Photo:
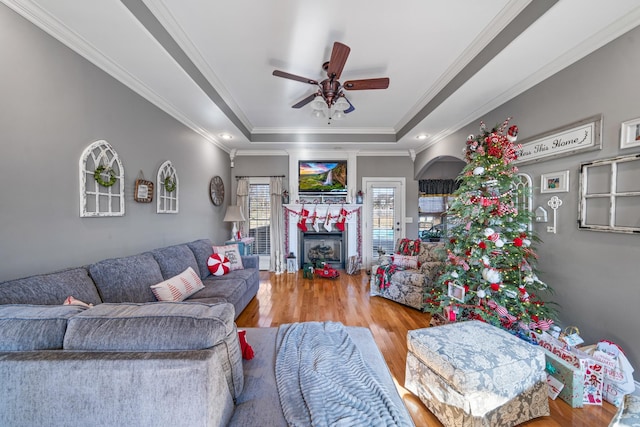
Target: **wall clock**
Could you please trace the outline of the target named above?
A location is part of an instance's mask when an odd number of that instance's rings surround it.
[[[220,176],[214,176],[210,182],[210,196],[211,200],[214,205],[218,206],[222,204],[224,199],[224,184]]]

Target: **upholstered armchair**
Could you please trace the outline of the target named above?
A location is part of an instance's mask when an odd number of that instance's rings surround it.
[[[445,255],[444,242],[418,242],[400,238],[396,244],[395,254],[381,256],[378,263],[371,268],[370,295],[383,297],[419,310],[423,310],[425,306],[425,294],[432,289],[444,265]],[[414,246],[410,249],[418,255],[407,255],[407,243]]]

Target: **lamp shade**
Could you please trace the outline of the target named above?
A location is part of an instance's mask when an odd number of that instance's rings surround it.
[[[245,221],[245,218],[242,212],[241,206],[235,205],[229,205],[227,208],[223,221],[226,222],[232,222]]]
[[[336,101],[333,107],[335,111],[341,111],[341,112],[348,109],[350,105],[349,104],[341,95]]]

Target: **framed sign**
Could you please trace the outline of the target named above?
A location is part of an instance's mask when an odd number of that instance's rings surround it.
[[[134,201],[142,203],[148,203],[152,202],[153,198],[153,192],[154,186],[153,182],[142,179],[137,179],[135,182],[134,197]]]
[[[602,124],[602,116],[598,115],[571,124],[522,141],[522,148],[517,152],[518,158],[512,163],[519,164],[524,164],[542,160],[552,156],[555,158],[574,154],[578,152],[597,150],[602,148],[601,130]]]
[[[546,193],[569,192],[569,170],[551,173],[541,175],[541,184],[540,193]]]

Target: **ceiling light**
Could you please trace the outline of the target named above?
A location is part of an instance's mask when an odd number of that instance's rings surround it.
[[[227,133],[223,133],[219,135],[222,139],[226,140],[230,140],[233,139],[233,136]]]
[[[341,120],[344,118],[344,114],[343,111],[339,110],[337,110],[331,115],[331,119],[336,120]]]
[[[324,110],[328,108],[327,104],[325,100],[321,95],[317,95],[311,103],[311,107],[315,110],[323,111]]]
[[[333,107],[334,110],[337,111],[343,112],[343,111],[348,109],[350,105],[349,104],[344,97],[343,98],[342,96],[338,98]]]
[[[424,140],[428,138],[431,135],[427,134],[420,134],[416,136],[416,139],[420,140]]]

